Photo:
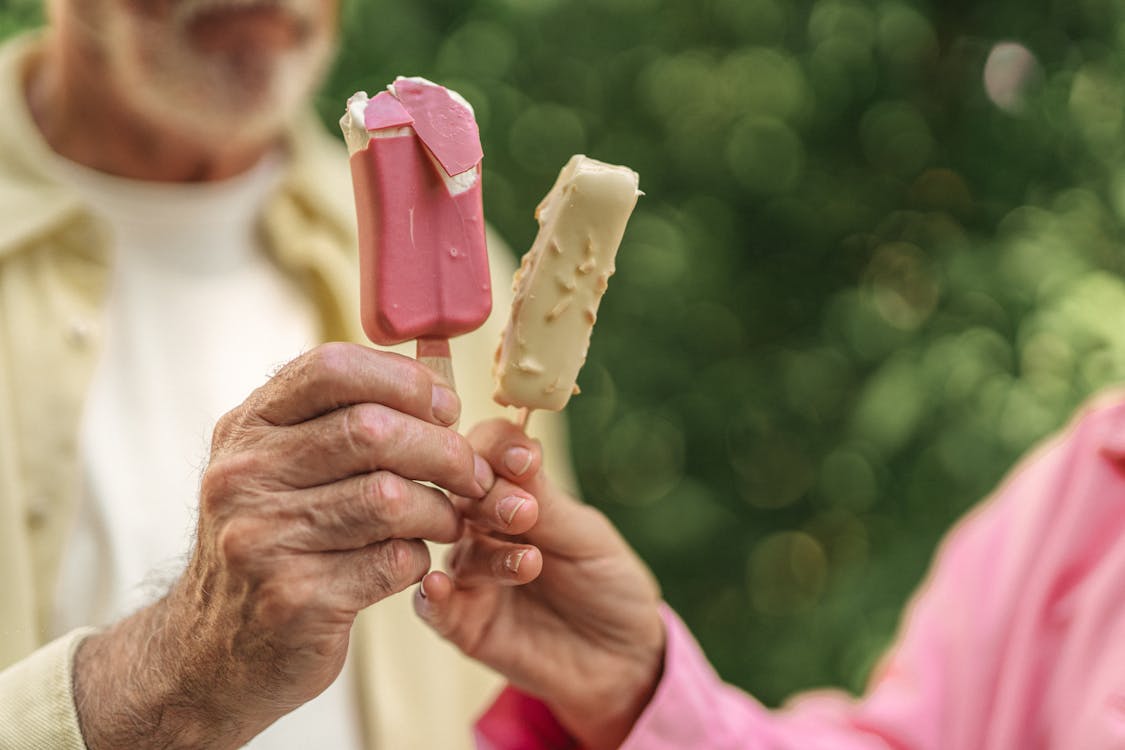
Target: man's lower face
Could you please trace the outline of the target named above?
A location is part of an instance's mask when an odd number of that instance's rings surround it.
[[[104,31],[102,47],[109,63],[110,72],[127,103],[142,115],[194,138],[222,139],[226,142],[253,141],[274,133],[316,87],[331,57],[336,30],[336,0],[102,0],[94,23]],[[67,0],[71,3],[84,3],[90,0]]]

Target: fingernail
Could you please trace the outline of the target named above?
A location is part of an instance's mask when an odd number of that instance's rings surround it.
[[[530,468],[533,459],[531,452],[527,449],[519,446],[508,449],[505,453],[503,459],[505,467],[516,477],[520,477]]]
[[[520,508],[527,502],[527,498],[515,496],[509,496],[500,500],[497,505],[497,511],[500,518],[505,526],[509,526]]]
[[[514,574],[518,573],[519,567],[523,559],[527,552],[527,550],[519,550],[508,554],[505,559],[504,567]]]
[[[456,394],[447,387],[440,385],[434,385],[432,389],[432,410],[435,417],[445,425],[452,425],[457,421],[460,415],[460,402]]]
[[[425,588],[425,578],[419,584],[419,591],[420,597],[424,599],[428,598]]]
[[[492,487],[495,482],[495,476],[491,467],[485,459],[478,455],[474,455],[474,465],[475,477],[482,490],[487,493]]]

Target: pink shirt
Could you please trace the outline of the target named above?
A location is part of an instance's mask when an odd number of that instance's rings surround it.
[[[995,496],[964,519],[943,543],[931,572],[909,608],[899,638],[873,676],[867,694],[858,700],[834,690],[799,695],[781,710],[771,712],[718,677],[683,624],[669,609],[664,612],[668,635],[664,674],[654,697],[622,747],[626,750],[716,750],[736,747],[763,750],[1119,750],[1125,747],[1125,398],[1088,410],[1061,436],[1035,452],[1005,482]],[[483,748],[577,748],[541,703],[509,687],[477,725],[478,740]]]

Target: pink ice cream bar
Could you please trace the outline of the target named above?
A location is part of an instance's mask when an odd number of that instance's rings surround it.
[[[440,341],[475,330],[486,320],[492,307],[481,190],[482,149],[471,107],[457,94],[421,78],[399,78],[385,91],[370,99],[363,91],[350,98],[341,125],[348,143],[358,219],[361,286],[361,318],[366,335],[377,345],[392,345],[415,339]]]

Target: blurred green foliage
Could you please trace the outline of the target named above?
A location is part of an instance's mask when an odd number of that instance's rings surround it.
[[[344,0],[340,62],[317,105],[330,125],[352,90],[377,88],[398,74],[421,74],[462,91],[476,106],[486,151],[486,211],[515,248],[526,248],[535,233],[532,211],[569,155],[578,151],[639,170],[645,195],[629,228],[581,382],[583,394],[570,403],[575,456],[585,496],[608,513],[656,571],[669,601],[691,625],[722,674],[772,704],[801,688],[834,683],[858,691],[895,630],[905,598],[919,584],[939,538],[968,507],[988,493],[1021,452],[1059,426],[1088,395],[1125,376],[1125,295],[1121,219],[1125,210],[1123,10],[1109,0],[426,0]],[[0,33],[28,23],[37,2],[0,3]]]
[[[1118,174],[1125,99],[1118,42],[1125,37],[1120,5],[1108,1],[708,0],[431,0],[406,4],[351,2],[340,66],[322,105],[330,118],[348,92],[414,71],[461,89],[479,108],[487,156],[486,207],[491,220],[518,249],[534,237],[533,208],[566,158],[574,151],[637,168],[646,194],[629,228],[581,382],[583,394],[571,402],[575,456],[586,497],[607,511],[657,572],[668,599],[692,626],[722,674],[772,704],[798,689],[832,683],[857,691],[896,629],[903,603],[922,578],[939,538],[965,510],[989,492],[1023,451],[1061,424],[1084,399],[1125,373],[1125,287],[1119,278],[1125,182]]]

